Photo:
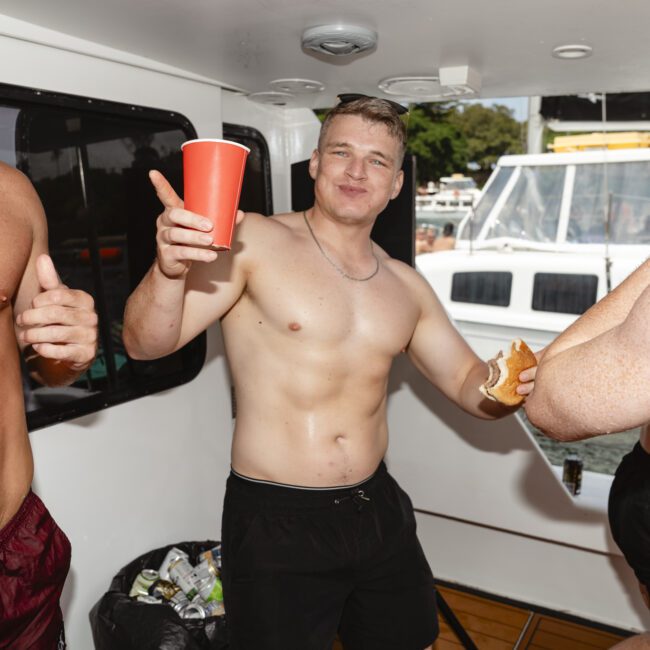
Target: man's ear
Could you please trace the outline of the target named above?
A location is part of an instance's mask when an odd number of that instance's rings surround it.
[[[319,164],[319,159],[320,157],[318,149],[314,149],[309,162],[309,174],[313,181],[314,179],[315,181],[318,170]]]
[[[404,179],[404,172],[400,169],[396,175],[393,190],[391,194],[391,200],[397,197],[402,187]]]

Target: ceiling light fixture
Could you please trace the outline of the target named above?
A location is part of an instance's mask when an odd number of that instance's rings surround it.
[[[378,85],[379,89],[388,95],[398,96],[410,101],[428,101],[443,100],[458,97],[469,97],[479,95],[481,84],[480,75],[468,66],[454,66],[456,67],[440,68],[438,76],[431,76],[393,77],[382,80]]]
[[[377,33],[369,29],[352,25],[339,24],[318,26],[306,29],[302,35],[302,48],[330,56],[346,56],[355,55],[375,47],[377,43]]]
[[[257,92],[248,95],[248,99],[254,102],[262,104],[283,107],[291,103],[294,97],[291,93],[283,92],[269,91],[267,92]]]
[[[269,85],[272,89],[285,93],[302,94],[313,94],[324,91],[325,86],[320,82],[306,79],[291,78],[287,79],[277,79],[270,82]]]
[[[570,59],[572,60],[586,58],[592,55],[593,50],[591,46],[580,44],[568,44],[555,47],[552,51],[552,55],[556,58],[565,59]]]

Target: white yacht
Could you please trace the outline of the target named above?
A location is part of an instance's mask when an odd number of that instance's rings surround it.
[[[198,136],[234,139],[251,147],[241,207],[267,214],[308,207],[311,193],[305,164],[315,146],[320,124],[312,109],[333,106],[340,92],[358,92],[408,102],[648,89],[650,4],[631,0],[599,4],[553,0],[543,3],[418,0],[347,3],[340,0],[251,0],[134,2],[130,0],[4,0],[0,12],[0,158],[27,173],[46,207],[52,256],[65,282],[93,293],[100,319],[100,352],[91,370],[70,388],[52,390],[26,382],[26,399],[36,471],[34,487],[72,542],[72,564],[62,601],[69,650],[94,648],[88,612],[107,590],[113,574],[139,554],[182,540],[218,539],[235,409],[219,325],[215,325],[174,355],[152,362],[136,362],[126,356],[120,337],[124,302],[153,260],[155,220],[160,208],[147,179],[147,169],[158,166],[179,190],[182,185],[180,143]],[[638,594],[636,580],[609,534],[605,506],[611,475],[595,474],[578,497],[569,494],[524,421],[514,416],[499,422],[476,421],[448,403],[402,356],[391,371],[388,408],[391,436],[387,465],[414,500],[420,541],[449,602],[479,648],[607,647],[623,636],[650,627],[650,614]],[[541,274],[577,275],[581,306],[602,296],[641,260],[642,247],[619,237],[614,216],[608,236],[594,242],[568,201],[581,179],[580,164],[552,163],[540,162],[542,186],[527,181],[534,173],[519,159],[502,160],[471,220],[465,219],[457,251],[419,259],[419,264],[472,344],[485,359],[494,355],[506,337],[517,335],[540,347],[576,315],[555,308],[571,291],[542,279],[541,310],[522,303],[520,311],[472,302],[473,280],[463,279],[455,290],[470,300],[453,300],[455,264],[460,255],[470,262],[462,273],[500,273],[489,291],[499,299],[507,292],[513,305],[535,285],[535,266],[517,263],[517,247],[538,251]],[[413,262],[414,184],[412,175],[388,216],[378,223],[377,241],[394,255]],[[437,648],[460,647],[457,635],[446,627]],[[554,213],[542,213],[539,193],[554,197]],[[608,152],[608,183],[614,189],[615,152]],[[513,218],[497,218],[499,200]],[[591,263],[571,252],[589,248]],[[640,150],[635,165],[647,165]],[[619,214],[614,196],[609,214]],[[637,186],[642,205],[647,189]]]
[[[420,225],[427,225],[444,226],[445,223],[450,222],[457,225],[477,203],[481,194],[474,179],[460,174],[453,174],[452,176],[440,177],[438,191],[434,193],[416,196],[416,222]]]

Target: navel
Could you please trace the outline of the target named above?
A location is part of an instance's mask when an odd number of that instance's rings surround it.
[[[301,326],[299,323],[295,322],[291,322],[288,326],[289,330],[294,331],[294,332],[297,331],[301,330]]]

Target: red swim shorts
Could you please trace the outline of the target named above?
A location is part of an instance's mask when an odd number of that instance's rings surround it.
[[[0,532],[0,648],[16,650],[54,650],[65,647],[63,639],[63,623],[59,600],[70,565],[71,548],[68,540],[37,495],[30,491],[16,514]]]

